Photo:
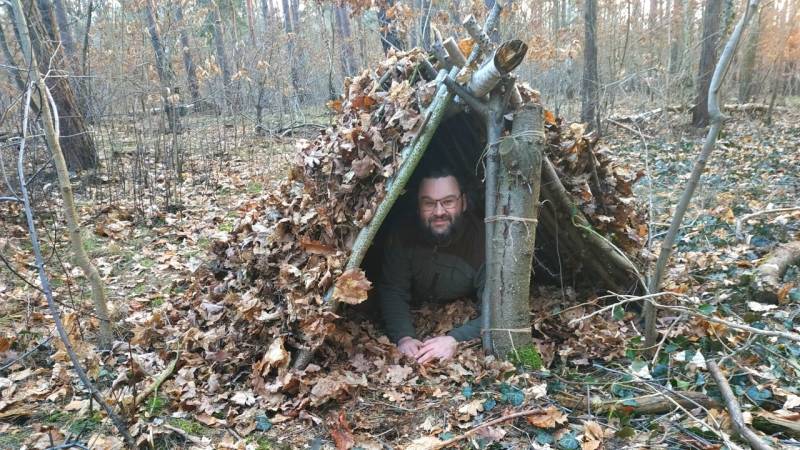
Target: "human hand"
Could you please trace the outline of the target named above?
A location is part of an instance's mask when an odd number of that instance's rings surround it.
[[[452,358],[454,355],[458,344],[455,338],[446,335],[428,339],[423,344],[416,356],[418,363],[422,364],[436,358],[440,360],[446,360]]]
[[[398,341],[397,346],[398,350],[403,354],[412,358],[416,358],[420,348],[424,344],[417,339],[409,336],[405,336]]]

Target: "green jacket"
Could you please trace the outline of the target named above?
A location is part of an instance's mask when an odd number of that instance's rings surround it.
[[[485,257],[485,235],[483,222],[468,212],[464,214],[464,225],[447,245],[437,245],[427,240],[417,224],[403,224],[392,231],[385,246],[381,280],[376,286],[387,335],[395,343],[405,336],[417,338],[410,309],[411,303],[438,302],[473,296],[478,299],[482,297],[485,281],[484,261]],[[480,316],[447,333],[459,342],[480,337],[481,321]]]

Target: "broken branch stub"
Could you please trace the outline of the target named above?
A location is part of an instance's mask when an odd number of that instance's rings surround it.
[[[487,59],[486,63],[474,73],[467,85],[468,90],[476,97],[482,97],[489,93],[500,81],[504,76],[508,74],[521,64],[528,49],[527,44],[520,40],[513,40],[504,43],[497,49],[491,58]]]
[[[449,61],[454,65],[460,67],[466,67],[466,59],[459,47],[458,44],[453,37],[450,37],[444,41],[443,46],[447,53]]]
[[[461,23],[466,29],[468,33],[482,51],[486,52],[491,51],[491,41],[488,35],[481,28],[478,24],[477,21],[473,15],[470,15]]]

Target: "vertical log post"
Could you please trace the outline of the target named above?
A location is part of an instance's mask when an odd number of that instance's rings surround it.
[[[530,315],[530,287],[538,212],[544,143],[543,110],[539,104],[528,104],[515,114],[511,135],[503,139],[498,149],[497,196],[493,215],[486,217],[487,223],[493,223],[491,236],[493,251],[486,257],[493,262],[487,266],[486,289],[491,297],[489,331],[495,354],[503,358],[532,343]]]

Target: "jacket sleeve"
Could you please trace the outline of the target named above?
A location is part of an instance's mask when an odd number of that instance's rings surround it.
[[[396,343],[402,338],[408,336],[416,338],[416,334],[410,310],[410,305],[412,282],[412,250],[402,246],[396,237],[391,237],[388,242],[384,254],[381,279],[377,286],[379,303],[386,332],[391,341]]]
[[[482,321],[482,316],[480,313],[483,295],[485,288],[485,264],[482,264],[475,275],[474,284],[476,289],[477,305],[480,314],[474,319],[468,321],[461,326],[454,329],[447,333],[448,335],[453,337],[460,342],[475,339],[481,337]]]

